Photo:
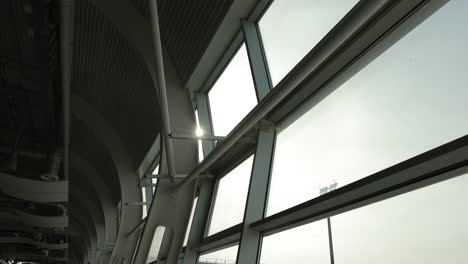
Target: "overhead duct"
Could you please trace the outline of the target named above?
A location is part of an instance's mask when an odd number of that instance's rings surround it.
[[[56,152],[51,155],[49,170],[47,173],[40,175],[40,179],[47,181],[58,181],[59,179],[59,173],[63,157],[61,153],[57,152]]]

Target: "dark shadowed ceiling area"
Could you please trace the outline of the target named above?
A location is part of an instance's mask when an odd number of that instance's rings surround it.
[[[21,0],[0,1],[0,219],[0,260],[32,260],[38,263],[63,263],[67,257],[67,196],[62,165],[63,155],[62,90],[60,86],[59,19],[59,9],[57,1],[39,0],[35,1]]]
[[[140,50],[129,41],[105,8],[107,0],[6,0],[0,3],[0,261],[32,261],[36,263],[83,263],[90,259],[97,263],[108,263],[115,243],[119,235],[121,213],[125,208],[121,201],[127,191],[142,191],[138,185],[142,163],[152,164],[158,154],[151,151],[162,128],[157,91],[152,76]],[[179,0],[158,0],[163,48],[172,61],[182,83],[189,79],[234,0],[183,1]],[[150,29],[150,16],[148,0],[117,0],[132,8],[139,19],[127,21],[142,21]],[[64,3],[69,4],[70,13],[63,13]],[[68,68],[70,78],[69,84],[63,80]],[[64,59],[68,51],[70,61],[69,68]],[[135,184],[129,185],[125,178],[132,178]],[[135,221],[141,221],[141,215],[134,214]],[[148,41],[152,41],[151,32],[148,32]],[[140,27],[132,24],[136,31]]]
[[[234,0],[209,0],[197,1],[175,0],[158,0],[158,9],[160,16],[161,37],[166,49],[174,63],[179,74],[182,80],[186,82],[194,70],[205,51],[231,5]],[[130,0],[149,23],[150,19],[148,0]]]

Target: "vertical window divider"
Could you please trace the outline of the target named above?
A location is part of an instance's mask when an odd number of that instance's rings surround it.
[[[248,264],[257,263],[260,255],[261,233],[250,228],[250,224],[263,218],[266,209],[270,174],[273,156],[275,140],[275,131],[274,127],[264,125],[260,130],[258,138],[249,187],[240,242],[239,245],[236,264]],[[269,73],[268,66],[266,62],[259,32],[255,23],[246,20],[242,20],[242,29],[246,46],[258,101],[260,101],[272,90],[272,84]]]
[[[252,74],[256,91],[258,101],[260,101],[270,92],[272,88],[272,84],[263,46],[261,41],[261,37],[260,33],[256,24],[247,20],[242,20],[242,29],[244,36],[244,42],[245,42]]]
[[[249,227],[251,224],[263,218],[267,203],[268,192],[270,173],[274,149],[275,137],[275,129],[270,127],[268,128],[262,128],[259,134],[249,187],[248,196],[244,215],[244,219],[237,257],[237,264],[249,264],[256,263],[259,258],[261,239],[262,233]]]
[[[330,263],[333,264],[335,263],[334,256],[333,240],[332,231],[331,221],[330,217],[327,217],[327,223],[328,233],[329,243],[330,259]]]
[[[206,224],[209,218],[212,196],[213,198],[214,183],[214,179],[202,179],[199,183],[200,188],[197,202],[193,217],[192,223],[189,229],[189,235],[182,264],[195,264],[197,263],[199,251],[195,248],[202,240],[205,234],[206,228]],[[205,93],[200,94],[196,93],[195,97],[200,127],[209,135],[213,135],[213,132],[209,109],[207,94]],[[203,152],[205,157],[212,151],[215,145],[213,141],[203,140],[202,141]]]

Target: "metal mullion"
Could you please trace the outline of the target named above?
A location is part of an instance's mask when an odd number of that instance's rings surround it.
[[[270,92],[272,88],[272,84],[269,72],[267,63],[265,58],[260,36],[258,29],[255,23],[249,21],[243,20],[242,25],[243,33],[250,64],[251,71],[255,86],[258,101],[260,101]]]
[[[213,183],[214,181],[210,179],[206,179],[201,182],[200,187],[200,191],[198,197],[198,199],[194,213],[192,224],[190,228],[188,240],[185,249],[183,261],[183,264],[196,264],[198,259],[198,246],[202,241],[204,236],[206,223],[209,215],[210,208],[213,190]]]
[[[249,186],[248,195],[242,228],[241,237],[238,250],[237,259],[237,264],[249,264],[257,262],[260,254],[261,237],[261,233],[250,228],[250,224],[263,218],[266,209],[269,181],[275,142],[275,132],[274,128],[262,128],[259,133],[250,182]],[[255,23],[243,20],[242,27],[252,75],[254,82],[257,98],[259,102],[271,92],[272,86],[267,63],[265,59],[263,47],[261,43],[259,31]]]
[[[333,246],[332,229],[331,220],[328,216],[327,220],[328,236],[329,242],[330,260],[331,264],[333,264],[335,263],[334,250]]]
[[[240,242],[237,257],[237,264],[249,264],[256,263],[260,254],[260,248],[262,233],[251,228],[251,224],[262,219],[266,210],[270,173],[273,156],[275,140],[275,132],[273,128],[262,129],[259,134],[259,139],[257,145],[249,187],[248,195],[244,217]]]
[[[195,264],[197,263],[199,251],[198,246],[204,238],[206,228],[209,217],[213,194],[214,186],[214,179],[204,179],[200,181],[200,188],[197,202],[192,221],[192,225],[189,227],[189,235],[183,258],[183,264]],[[212,125],[210,115],[208,102],[206,94],[196,94],[196,105],[198,112],[199,123],[201,128],[209,135],[213,135]],[[203,152],[204,156],[208,155],[214,147],[215,145],[213,141],[209,141],[203,140],[202,143]]]
[[[207,94],[196,94],[196,102],[198,113],[198,117],[200,126],[208,136],[213,136],[213,129],[210,112],[209,107],[208,98]],[[206,140],[202,140],[202,144],[204,157],[206,157],[213,149],[215,145],[213,141]]]
[[[197,106],[200,126],[206,129],[208,136],[213,136],[214,132],[210,109],[208,96],[206,92],[202,94],[196,94],[196,100]],[[215,202],[218,185],[218,181],[214,178],[210,180],[211,190],[210,197],[209,201],[203,201],[208,204],[202,205],[208,209],[205,219],[203,219],[204,228],[203,229],[202,238],[207,237],[209,226],[211,221],[212,207]],[[203,153],[205,158],[214,148],[215,146],[215,141],[202,140]]]

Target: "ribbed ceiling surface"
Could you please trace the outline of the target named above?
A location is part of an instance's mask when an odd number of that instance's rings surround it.
[[[160,17],[161,36],[165,47],[175,65],[182,80],[186,82],[194,70],[209,44],[217,29],[232,4],[233,0],[194,0],[190,1],[184,0],[158,0],[158,6]],[[148,0],[131,0],[136,7],[148,21],[150,21]]]
[[[75,151],[82,158],[88,161],[97,171],[110,189],[114,204],[117,204],[120,199],[120,186],[118,183],[118,175],[114,163],[110,154],[106,147],[96,137],[82,121],[73,117],[71,127],[70,146],[74,153]],[[71,177],[80,177],[74,173],[77,170],[72,170]]]
[[[160,127],[160,117],[156,91],[152,83],[151,77],[144,64],[142,58],[106,17],[93,5],[87,0],[75,1],[75,39],[73,63],[73,69],[72,92],[80,96],[105,117],[117,131],[124,142],[135,167],[139,166],[159,133]],[[92,145],[88,151],[92,152]]]

